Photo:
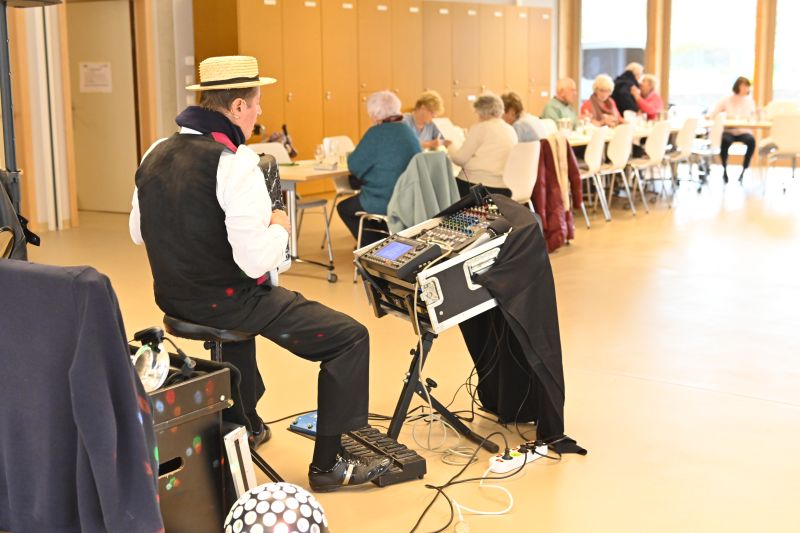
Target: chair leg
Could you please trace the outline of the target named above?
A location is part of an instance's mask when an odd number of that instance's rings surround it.
[[[535,211],[534,206],[531,200],[529,198],[527,201],[527,204],[531,212],[535,214]]]
[[[607,205],[610,207],[612,200],[616,177],[617,172],[615,172],[610,175],[611,177],[608,194],[608,198]]]
[[[636,186],[638,186],[639,191],[646,213],[649,213],[649,208],[645,194],[643,188],[641,180],[641,176],[638,169],[635,170],[636,174],[635,178],[636,180]]]
[[[596,197],[598,199],[606,221],[610,221],[611,219],[610,211],[606,202],[605,195],[598,175],[594,175],[593,179],[597,193]]]
[[[333,217],[336,210],[336,206],[338,199],[343,194],[336,193],[334,197],[333,202],[329,216],[326,217],[326,223],[329,229]],[[327,237],[324,237],[321,244],[320,249],[324,248]]]
[[[581,205],[581,209],[584,217],[587,228],[588,229],[592,228],[591,227],[591,226],[589,218],[586,207],[586,203],[584,200]]]
[[[333,265],[332,242],[331,243],[329,220],[327,216],[327,207],[323,205],[323,215],[325,219],[325,239],[327,242],[327,249],[329,261],[331,265]]]
[[[364,217],[362,216],[359,220],[358,232],[356,249],[362,248],[361,246],[363,231]],[[354,267],[353,283],[357,283],[358,270]]]
[[[628,198],[631,211],[634,216],[636,215],[636,211],[633,198],[625,170],[618,171],[622,177],[623,182]],[[638,173],[638,169],[634,171]]]

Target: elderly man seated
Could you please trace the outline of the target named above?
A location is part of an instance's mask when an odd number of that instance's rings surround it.
[[[546,137],[547,133],[539,118],[532,115],[524,111],[523,104],[520,96],[512,91],[501,96],[505,110],[502,118],[515,129],[519,142],[534,142]]]
[[[503,101],[496,95],[488,93],[478,97],[473,106],[479,118],[479,122],[471,126],[462,145],[458,148],[449,141],[445,141],[451,160],[462,169],[456,180],[460,196],[466,195],[472,185],[482,183],[490,192],[511,196],[511,192],[502,180],[505,164],[512,147],[519,141],[514,129],[501,118],[504,112]]]
[[[545,106],[541,115],[541,119],[550,119],[558,123],[559,119],[566,118],[570,119],[574,127],[577,123],[577,119],[576,112],[574,108],[577,94],[576,83],[570,78],[560,78],[557,83],[556,94]]]
[[[367,111],[374,125],[369,128],[355,149],[348,157],[348,170],[361,182],[361,193],[338,203],[337,212],[354,237],[358,237],[359,218],[355,213],[362,211],[377,214],[386,214],[388,204],[398,177],[403,173],[413,156],[421,151],[420,143],[414,133],[403,121],[403,117],[400,113],[401,103],[396,95],[388,91],[380,91],[369,96],[366,103]],[[368,244],[380,239],[382,235],[373,231],[367,231],[363,236],[361,245]]]

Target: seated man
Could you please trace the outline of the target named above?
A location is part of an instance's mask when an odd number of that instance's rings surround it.
[[[514,92],[509,92],[501,96],[504,106],[504,110],[503,119],[514,128],[517,134],[519,142],[533,142],[547,137],[546,131],[539,118],[532,115],[524,111],[523,103],[519,95]]]
[[[577,116],[574,107],[576,100],[577,93],[575,81],[570,78],[560,78],[557,83],[556,95],[546,104],[541,115],[541,119],[550,119],[557,123],[561,118],[567,118],[571,120],[574,128],[577,124]]]
[[[640,88],[635,86],[630,87],[631,93],[635,99],[640,111],[645,114],[648,120],[655,120],[660,112],[664,110],[664,103],[658,92],[658,80],[653,74],[645,74],[640,83]]]
[[[130,218],[130,234],[136,244],[145,244],[153,276],[156,302],[166,314],[204,325],[259,334],[304,359],[321,363],[318,384],[318,434],[308,476],[312,490],[326,491],[366,482],[383,474],[391,464],[386,457],[363,464],[341,448],[341,434],[367,424],[368,399],[369,339],[366,328],[346,315],[305,299],[302,295],[264,282],[266,274],[283,260],[290,227],[284,211],[271,211],[272,202],[259,164],[259,156],[245,145],[259,113],[260,86],[276,82],[271,78],[259,78],[256,58],[241,56],[208,58],[200,64],[200,83],[186,89],[203,91],[200,106],[190,106],[175,119],[181,131],[152,145],[138,168]],[[224,344],[223,358],[241,370],[241,396],[256,445],[264,441],[268,432],[255,408],[265,389],[255,360],[255,340]]]

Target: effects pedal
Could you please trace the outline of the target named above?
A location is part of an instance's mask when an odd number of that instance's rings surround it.
[[[346,433],[342,438],[342,446],[349,452],[359,457],[367,459],[379,455],[384,455],[391,458],[392,464],[386,473],[372,482],[381,487],[398,483],[409,480],[422,479],[426,473],[426,460],[411,449],[382,433],[377,429],[369,426]]]
[[[504,454],[499,453],[489,459],[489,468],[492,473],[503,474],[518,470],[525,463],[529,463],[547,455],[548,449],[546,445],[536,446],[533,444],[515,447],[510,450],[510,459],[503,459]]]

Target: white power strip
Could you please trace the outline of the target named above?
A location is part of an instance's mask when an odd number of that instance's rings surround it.
[[[543,456],[547,455],[548,449],[546,445],[542,445],[535,448],[535,453],[527,447],[526,452],[521,452],[519,447],[511,448],[510,453],[511,459],[503,459],[503,454],[501,453],[490,458],[489,463],[489,470],[494,473],[501,474],[512,472],[519,469],[523,464],[537,460]]]

